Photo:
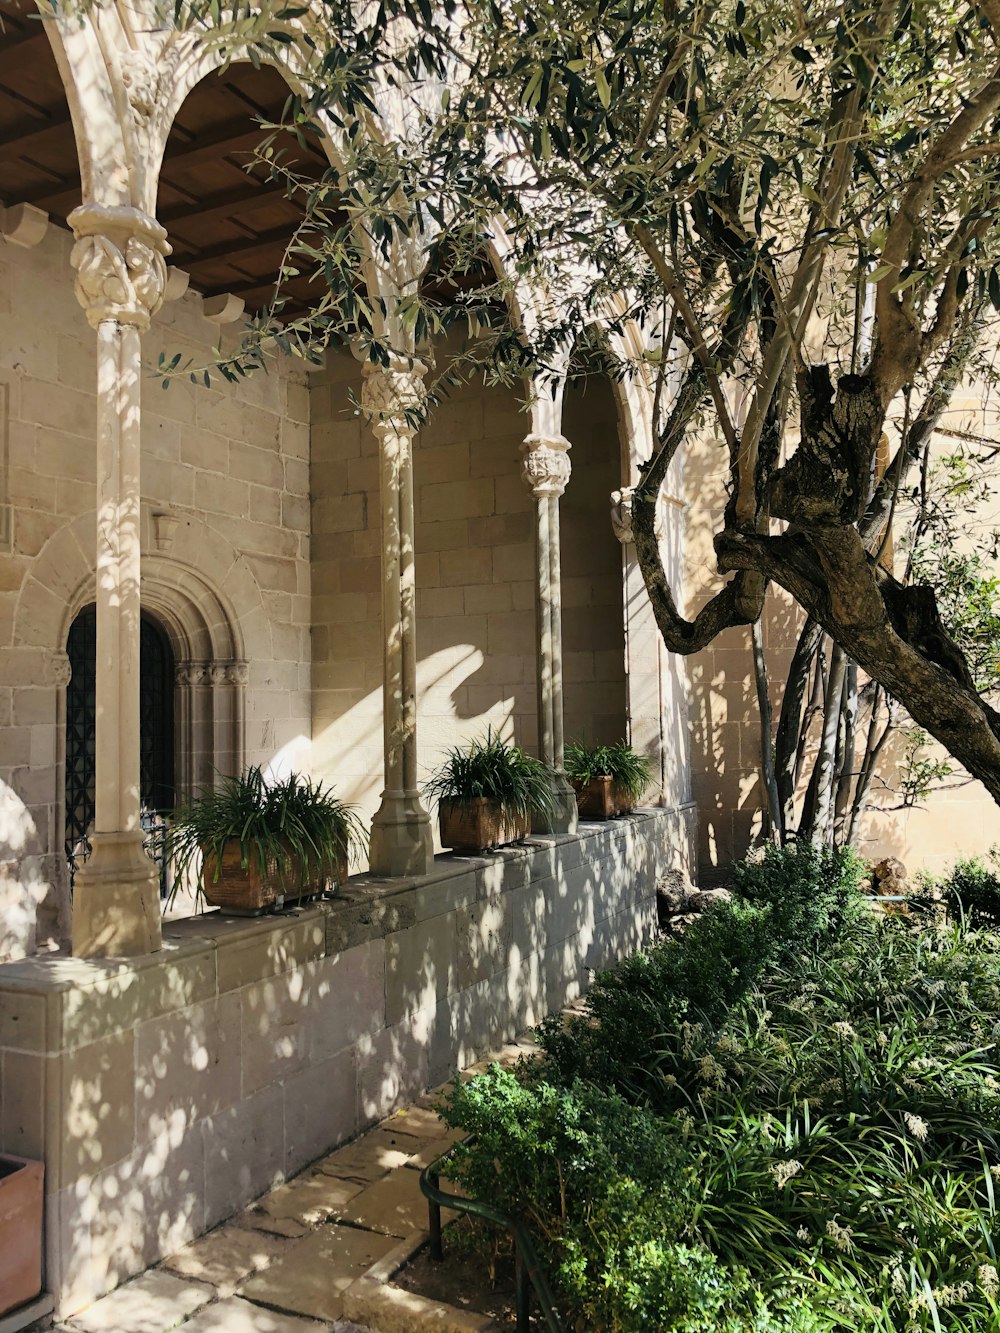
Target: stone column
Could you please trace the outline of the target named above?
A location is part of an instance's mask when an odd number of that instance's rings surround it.
[[[144,851],[140,817],[139,658],[140,648],[140,424],[141,336],[161,302],[165,279],[166,234],[156,221],[136,208],[85,204],[68,218],[77,239],[70,258],[77,273],[75,291],[97,336],[96,756],[96,811],[92,855],[75,877],[71,944],[76,957],[133,956],[157,951],[161,943],[159,890],[157,870]]]
[[[578,821],[575,795],[565,775],[564,760],[559,502],[570,477],[569,442],[562,436],[528,435],[522,446],[522,477],[536,499],[536,578],[537,670],[539,755],[553,772],[553,815],[535,829],[539,832],[571,833],[576,831]]]
[[[379,443],[383,590],[382,611],[384,646],[383,710],[385,784],[379,809],[374,816],[370,847],[371,873],[391,877],[416,876],[428,873],[433,863],[433,836],[429,814],[423,806],[417,784],[415,599],[412,441],[422,400],[424,367],[419,363],[384,368],[365,364],[361,404]]]

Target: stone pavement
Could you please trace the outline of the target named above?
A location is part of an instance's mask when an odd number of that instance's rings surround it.
[[[334,1151],[221,1226],[56,1327],[53,1333],[304,1333],[373,1333],[343,1319],[343,1291],[412,1233],[427,1229],[427,1205],[419,1189],[419,1171],[456,1138],[430,1107],[443,1088],[424,1095],[415,1107],[399,1112],[350,1143]],[[467,1075],[485,1068],[491,1058],[507,1065],[537,1047],[526,1037],[464,1071]]]

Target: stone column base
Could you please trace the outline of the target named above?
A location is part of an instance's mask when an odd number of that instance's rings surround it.
[[[532,832],[543,834],[548,833],[571,834],[576,832],[578,827],[578,811],[575,793],[564,773],[557,771],[552,774],[551,785],[553,806],[551,815],[546,817],[535,815],[532,824]]]
[[[144,851],[142,832],[136,831],[93,834],[91,856],[75,875],[72,909],[72,952],[75,957],[132,957],[157,952],[161,947],[161,926],[159,884],[155,866]]]
[[[420,876],[430,873],[434,858],[432,825],[429,814],[422,805],[418,790],[383,792],[381,804],[373,819],[370,846],[369,864],[371,874],[390,878]]]

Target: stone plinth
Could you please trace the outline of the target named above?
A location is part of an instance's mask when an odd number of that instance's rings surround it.
[[[577,836],[545,836],[485,857],[437,857],[431,874],[406,881],[356,877],[336,900],[253,921],[216,913],[164,925],[161,952],[124,961],[44,955],[0,966],[0,1150],[46,1161],[47,1279],[61,1316],[71,1314],[207,1230],[309,1163],[582,993],[589,971],[642,946],[656,925],[655,880],[675,865],[689,866],[693,812],[660,810],[601,825],[584,825]]]

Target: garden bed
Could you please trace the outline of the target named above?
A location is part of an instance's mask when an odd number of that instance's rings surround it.
[[[497,1330],[510,1330],[515,1327],[514,1306],[515,1297],[513,1256],[506,1253],[499,1255],[492,1267],[484,1264],[482,1254],[476,1249],[471,1227],[466,1219],[461,1219],[444,1230],[444,1258],[439,1263],[433,1260],[426,1245],[416,1252],[405,1266],[396,1273],[392,1280],[393,1285],[452,1308],[484,1315],[492,1319]]]
[[[453,1151],[449,1172],[470,1194],[523,1218],[543,1255],[567,1328],[616,1333],[833,1333],[837,1330],[991,1333],[1000,1327],[997,1184],[1000,1179],[1000,945],[981,906],[972,914],[929,899],[905,916],[878,915],[862,891],[866,869],[850,855],[802,847],[735,868],[733,901],[716,904],[682,933],[596,979],[585,1019],[542,1025],[542,1059],[512,1071],[495,1068],[450,1092],[445,1118],[475,1139]]]

